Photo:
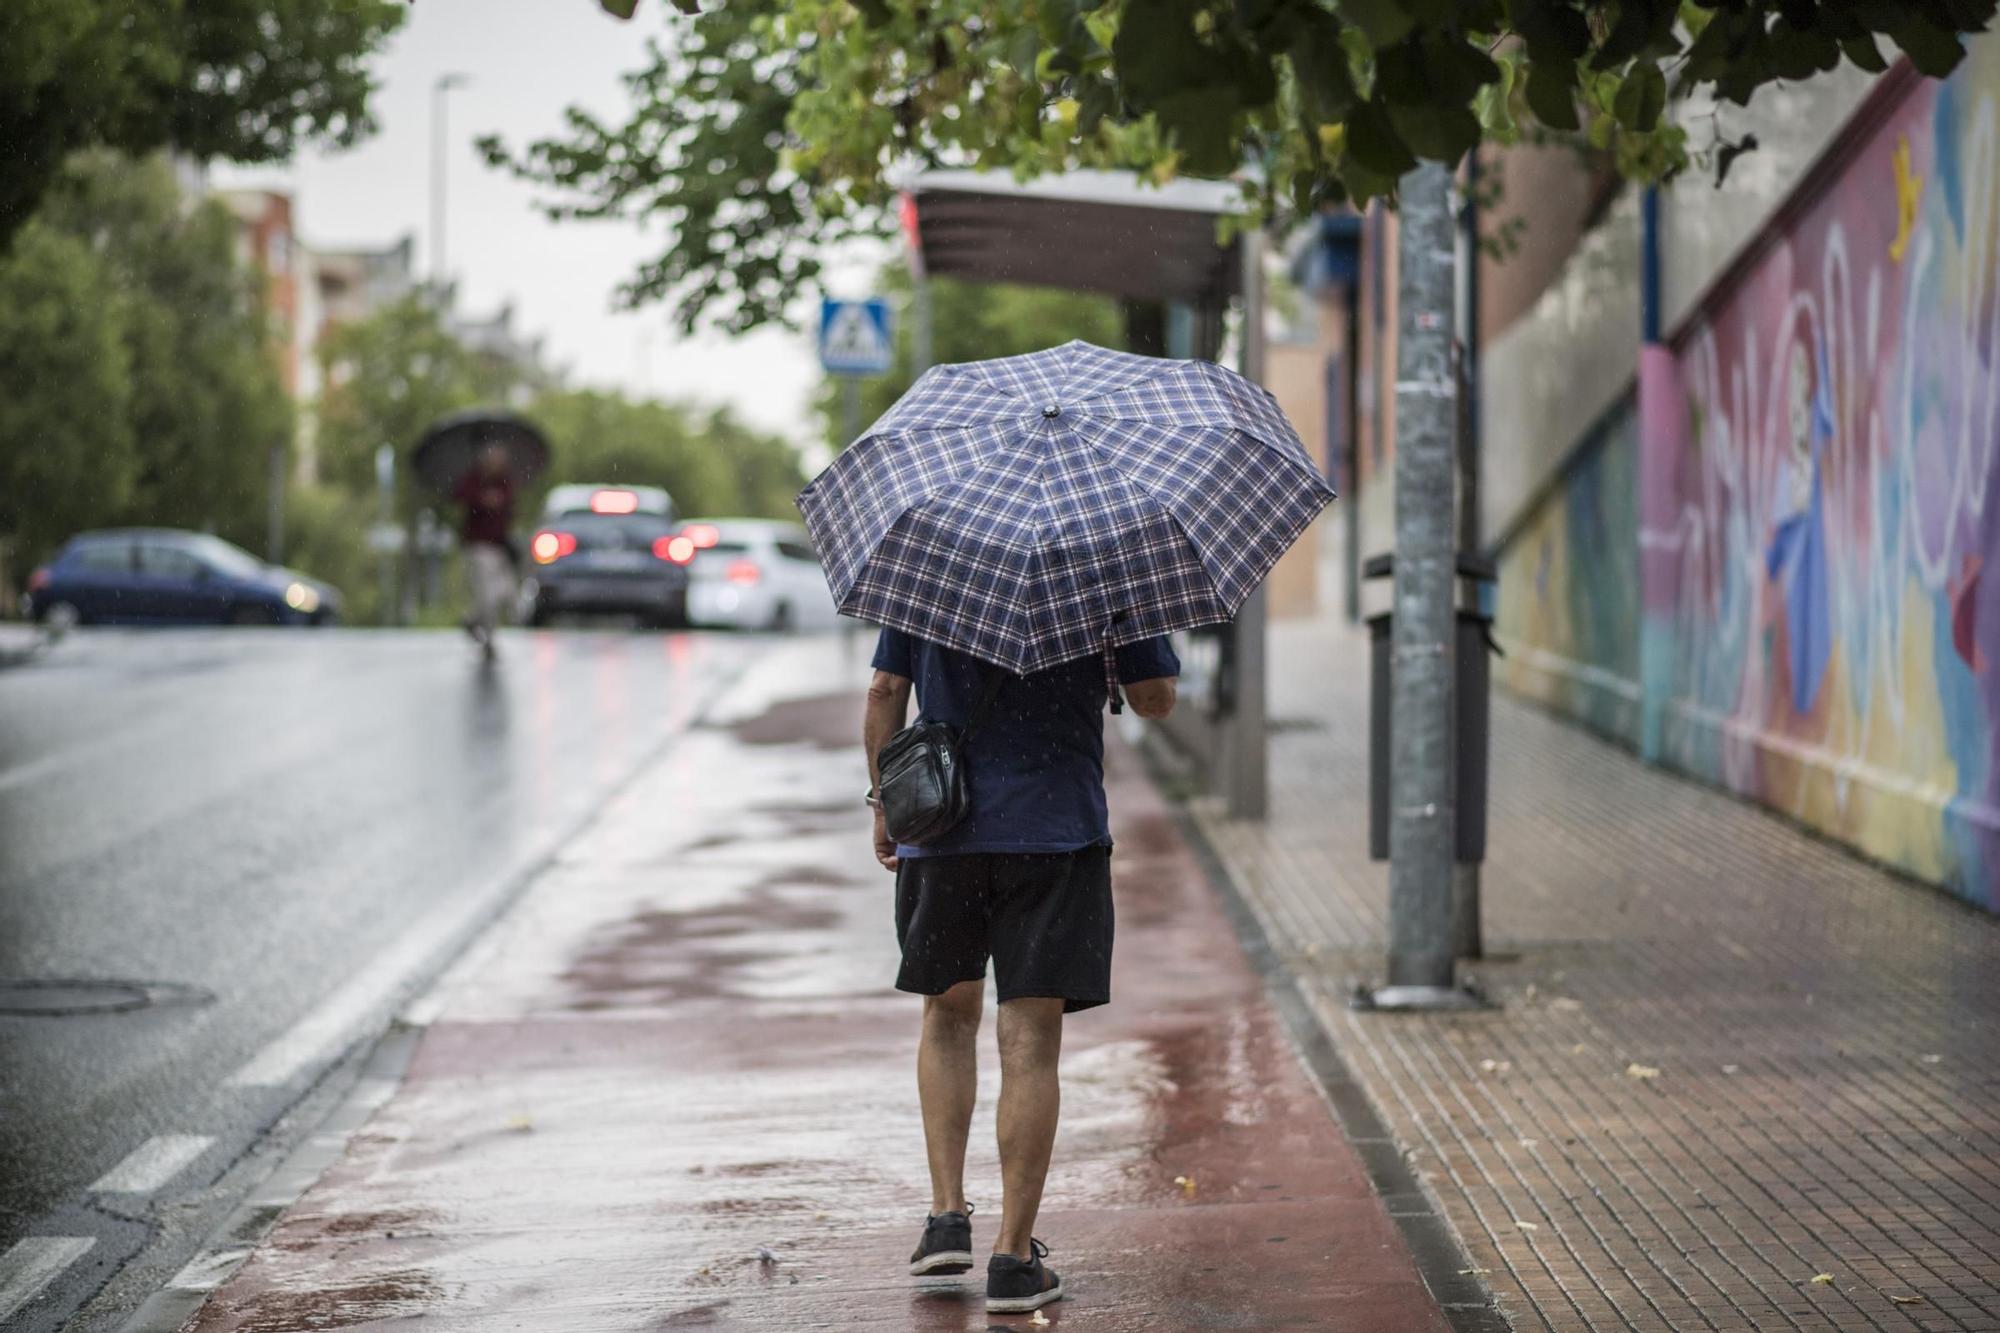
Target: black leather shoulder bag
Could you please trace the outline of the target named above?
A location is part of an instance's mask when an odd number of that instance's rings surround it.
[[[981,694],[963,729],[939,722],[918,722],[899,731],[884,744],[877,757],[878,790],[888,834],[898,843],[914,846],[928,845],[943,837],[965,817],[968,807],[965,754],[966,744],[994,702],[1006,673],[989,665]]]

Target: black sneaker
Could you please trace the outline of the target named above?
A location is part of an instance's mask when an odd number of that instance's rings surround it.
[[[1064,1288],[1059,1274],[1045,1267],[1042,1260],[1049,1252],[1048,1247],[1036,1239],[1031,1239],[1031,1257],[1025,1260],[1013,1256],[995,1253],[989,1260],[986,1309],[991,1313],[1026,1313],[1063,1298]]]
[[[951,1211],[929,1216],[919,1245],[913,1254],[910,1269],[912,1275],[936,1275],[965,1273],[974,1263],[971,1247],[970,1205],[965,1212]]]

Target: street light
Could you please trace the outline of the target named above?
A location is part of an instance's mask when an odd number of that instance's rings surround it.
[[[451,71],[437,77],[433,86],[432,126],[433,130],[430,234],[433,283],[442,294],[448,280],[445,233],[446,192],[446,99],[449,92],[470,83],[470,75]]]

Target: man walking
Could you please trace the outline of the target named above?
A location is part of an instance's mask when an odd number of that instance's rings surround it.
[[[1108,689],[1103,657],[1087,657],[1023,677],[1004,675],[964,745],[969,801],[967,816],[938,840],[921,848],[894,844],[876,794],[878,753],[904,723],[913,686],[925,720],[965,727],[999,667],[887,628],[879,638],[864,720],[877,860],[896,875],[896,928],[903,955],[896,987],[925,996],[917,1073],[932,1191],[931,1211],[910,1268],[917,1275],[963,1273],[972,1267],[970,1209],[963,1192],[964,1160],[976,1092],[976,1049],[988,960],[992,960],[999,1000],[998,1035],[1002,1080],[996,1123],[1004,1189],[1000,1226],[988,1267],[987,1310],[997,1313],[1029,1312],[1064,1296],[1061,1278],[1041,1262],[1048,1249],[1032,1235],[1055,1137],[1060,1102],[1057,1068],[1064,1014],[1109,1002],[1113,928],[1109,834],[1103,778],[1102,716]],[[1164,718],[1174,706],[1179,660],[1162,636],[1116,649],[1117,675],[1135,712],[1146,718]]]
[[[499,444],[489,444],[480,451],[474,468],[459,480],[452,496],[465,507],[460,539],[466,552],[473,597],[473,611],[465,626],[489,663],[496,657],[494,634],[506,602],[511,598],[515,586],[513,554],[509,544],[514,505],[514,485],[507,448]]]

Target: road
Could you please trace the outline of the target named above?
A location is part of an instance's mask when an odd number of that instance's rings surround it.
[[[87,1254],[16,1251],[14,1278],[27,1258],[62,1267],[42,1298],[0,1326],[53,1329],[94,1294],[171,1273],[230,1205],[235,1180],[311,1127],[308,1112],[364,1044],[564,840],[583,831],[606,797],[686,728],[702,704],[767,646],[759,637],[581,631],[508,635],[499,667],[481,669],[463,640],[439,632],[83,631],[29,663],[0,673],[0,1257],[25,1235],[74,1237]],[[69,999],[36,983],[72,979],[121,984],[72,996],[74,1008],[117,1003],[114,1011],[24,1014]]]

